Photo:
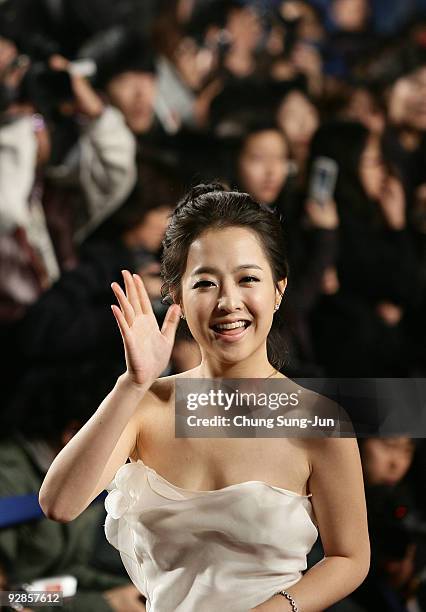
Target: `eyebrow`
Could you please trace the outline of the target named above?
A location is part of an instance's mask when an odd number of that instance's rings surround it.
[[[193,276],[204,273],[210,273],[214,274],[218,272],[217,268],[216,268],[209,266],[202,266],[195,269],[191,276]],[[235,267],[232,272],[237,272],[238,270],[245,269],[256,269],[261,270],[263,269],[259,266],[255,264],[245,264]]]

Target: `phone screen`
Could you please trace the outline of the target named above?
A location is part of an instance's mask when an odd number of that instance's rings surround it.
[[[333,159],[325,157],[317,157],[313,163],[310,183],[309,188],[309,197],[320,203],[323,203],[333,198],[338,172],[338,168],[337,163]]]

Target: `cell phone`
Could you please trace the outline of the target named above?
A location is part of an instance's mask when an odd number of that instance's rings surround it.
[[[312,168],[309,186],[309,198],[314,200],[321,204],[333,198],[338,174],[338,165],[334,159],[322,156],[316,158],[313,163]]]
[[[75,75],[85,77],[92,77],[96,74],[97,70],[97,65],[93,59],[85,58],[87,59],[80,59],[73,61],[69,63],[69,71],[71,75]]]

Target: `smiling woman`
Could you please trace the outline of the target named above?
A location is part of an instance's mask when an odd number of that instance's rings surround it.
[[[165,248],[162,262],[163,296],[169,296],[180,305],[192,334],[199,345],[202,355],[211,348],[219,356],[225,351],[238,351],[238,359],[234,358],[226,378],[237,374],[246,354],[251,356],[253,376],[265,377],[271,374],[270,361],[278,370],[283,367],[285,358],[280,330],[278,310],[287,284],[288,267],[284,252],[284,239],[281,225],[277,217],[258,204],[246,193],[225,191],[220,184],[195,187],[179,204],[170,222],[164,243]],[[217,329],[218,325],[228,327],[232,324],[245,325],[236,331]],[[204,376],[216,376],[214,369]],[[243,345],[238,341],[247,338]],[[255,352],[253,343],[257,344]]]
[[[173,300],[160,331],[141,278],[124,271],[126,294],[116,282],[112,286],[120,306],[112,306],[125,346],[127,370],[96,412],[55,459],[42,485],[39,502],[48,517],[65,522],[77,517],[102,490],[107,488],[105,533],[108,540],[119,552],[131,579],[145,597],[148,612],[215,612],[220,608],[236,612],[321,611],[343,598],[363,581],[369,568],[369,545],[362,473],[357,444],[353,439],[313,438],[233,438],[225,436],[226,418],[219,424],[216,438],[175,437],[175,383],[178,378],[197,379],[199,385],[215,379],[283,379],[281,354],[270,344],[275,318],[286,286],[287,264],[283,257],[281,225],[277,217],[243,193],[227,191],[219,184],[197,186],[180,202],[171,219],[163,244],[163,294]],[[169,362],[180,314],[200,347],[201,363],[191,370],[170,377],[159,377]],[[308,555],[320,532],[325,557],[306,572]]]

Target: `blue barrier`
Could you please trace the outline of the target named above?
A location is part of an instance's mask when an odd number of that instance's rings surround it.
[[[46,518],[39,504],[38,497],[38,493],[30,493],[27,494],[0,498],[0,528],[5,528],[31,521]],[[97,503],[105,499],[107,493],[104,491],[91,503]]]

